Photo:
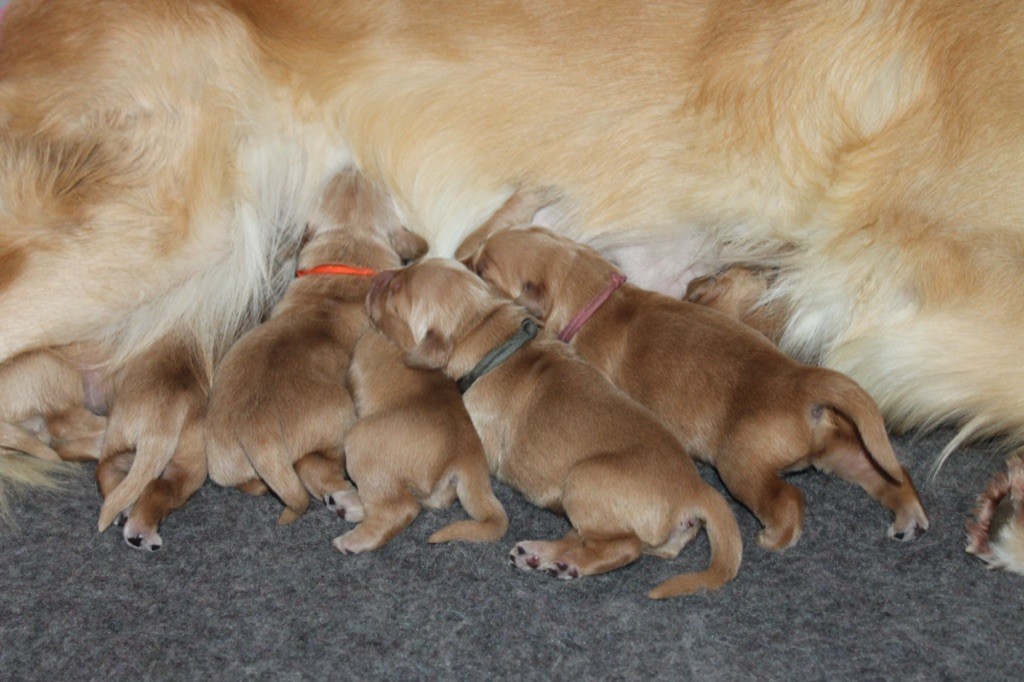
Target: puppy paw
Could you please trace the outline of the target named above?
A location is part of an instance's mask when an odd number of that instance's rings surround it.
[[[1002,569],[1024,574],[1024,452],[1018,452],[1007,461],[1007,473],[998,473],[978,497],[972,519],[966,524],[967,540],[966,551],[977,556],[993,569]]]
[[[356,489],[349,489],[337,491],[324,494],[324,501],[328,509],[336,513],[338,517],[348,522],[357,523],[363,520],[365,516],[365,509]]]
[[[565,580],[580,578],[579,568],[573,563],[557,557],[551,556],[551,543],[531,541],[525,541],[516,544],[508,555],[510,564],[521,570],[532,571],[542,571],[553,577]]]
[[[898,516],[894,522],[887,531],[887,536],[893,539],[903,542],[907,542],[915,540],[924,535],[929,527],[929,521],[922,511],[921,515],[916,515],[906,518],[902,518]]]
[[[758,545],[767,550],[772,551],[783,551],[795,545],[798,541],[802,533],[802,526],[794,524],[781,524],[773,526],[766,527],[757,533],[756,538]]]
[[[148,552],[155,552],[162,548],[162,538],[155,527],[145,525],[134,520],[129,516],[123,527],[122,533],[125,540],[131,547]]]
[[[332,541],[332,545],[340,552],[347,555],[358,554],[375,549],[377,545],[372,538],[368,537],[367,534],[360,532],[358,527],[336,538]]]

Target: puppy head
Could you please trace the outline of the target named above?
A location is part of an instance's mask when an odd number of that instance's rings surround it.
[[[480,277],[540,319],[546,320],[551,313],[554,303],[580,281],[596,276],[603,278],[608,275],[594,273],[613,269],[595,250],[539,227],[532,227],[527,229],[498,232],[487,239],[474,255],[464,263]]]
[[[391,197],[379,186],[357,171],[346,171],[337,175],[328,183],[307,229],[306,240],[300,252],[300,264],[306,266],[329,260],[345,259],[359,265],[378,266],[395,266],[418,259],[427,253],[428,245],[425,240],[402,225]]]
[[[439,369],[447,365],[455,342],[465,334],[475,322],[503,303],[485,283],[453,260],[434,258],[397,270],[382,271],[374,279],[365,305],[372,324],[407,352],[406,364],[413,367]]]

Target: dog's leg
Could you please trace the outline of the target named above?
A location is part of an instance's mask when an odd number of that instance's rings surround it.
[[[333,542],[333,546],[344,554],[355,554],[379,548],[403,531],[419,514],[420,506],[410,492],[403,486],[399,485],[392,489],[384,490],[363,490],[362,497],[365,508],[365,518],[356,528],[336,538]]]
[[[159,550],[162,546],[162,538],[158,532],[159,526],[170,513],[183,505],[202,485],[206,479],[206,470],[204,454],[201,448],[184,448],[179,446],[170,462],[159,477],[148,485],[130,511],[123,532],[126,541],[134,547],[151,551]]]
[[[799,490],[783,480],[773,471],[753,467],[743,459],[752,460],[756,458],[734,458],[728,463],[716,462],[716,467],[729,492],[755,515],[764,527],[757,535],[757,543],[765,549],[780,551],[793,546],[801,536],[804,510],[804,500]]]
[[[894,520],[887,532],[889,537],[902,541],[914,540],[924,534],[929,526],[929,521],[909,475],[904,468],[903,482],[897,484],[887,478],[865,452],[859,448],[841,447],[818,458],[812,464],[823,472],[834,474],[847,481],[857,484],[894,515]]]
[[[297,474],[305,487],[314,498],[326,500],[330,497],[341,497],[346,493],[355,489],[352,483],[346,479],[342,451],[338,450],[333,451],[325,451],[308,453],[295,462],[294,467]]]
[[[531,541],[517,543],[510,554],[510,562],[520,569],[543,571],[554,577],[565,580],[574,579],[582,576],[606,573],[636,561],[642,555],[642,542],[634,535],[608,539],[582,538],[577,532],[570,532],[564,539],[555,542]]]

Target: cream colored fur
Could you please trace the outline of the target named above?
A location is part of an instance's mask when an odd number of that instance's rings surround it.
[[[6,14],[0,61],[0,359],[34,348],[91,338],[104,342],[113,370],[172,329],[190,328],[213,357],[262,313],[284,283],[285,264],[318,191],[332,172],[353,163],[392,189],[409,227],[427,236],[437,254],[447,254],[521,184],[555,186],[564,198],[551,217],[552,226],[613,256],[628,249],[627,275],[668,292],[694,274],[733,260],[779,267],[776,289],[793,313],[780,342],[787,351],[848,373],[873,395],[896,429],[959,422],[967,434],[1024,437],[1024,299],[1022,281],[1024,194],[1024,6],[1017,2],[941,0],[622,2],[531,0],[508,4],[275,0],[123,0],[100,3],[14,0]]]

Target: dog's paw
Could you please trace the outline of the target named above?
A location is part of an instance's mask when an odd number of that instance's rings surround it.
[[[575,564],[555,556],[551,556],[551,543],[534,541],[524,541],[516,544],[508,555],[509,563],[521,570],[532,571],[542,571],[553,577],[565,580],[580,578],[580,571]]]
[[[160,550],[163,544],[162,538],[155,527],[140,523],[133,519],[129,516],[123,527],[122,533],[125,540],[131,547],[148,552],[154,552]]]
[[[336,513],[338,517],[348,522],[357,523],[363,520],[365,516],[365,510],[362,502],[356,490],[351,489],[341,490],[324,494],[324,501],[328,509]]]
[[[373,550],[377,546],[372,539],[360,531],[358,527],[336,538],[332,541],[332,545],[340,552],[347,555],[358,554]]]
[[[887,537],[903,542],[907,542],[915,540],[923,536],[929,527],[929,521],[922,511],[921,515],[916,515],[906,518],[897,517],[893,524],[887,529]]]
[[[966,551],[977,556],[993,569],[1003,569],[1013,572],[1024,574],[1024,450],[1017,453],[1008,460],[1006,473],[1000,472],[990,482],[984,491],[978,496],[973,517],[966,525],[967,540]]]

